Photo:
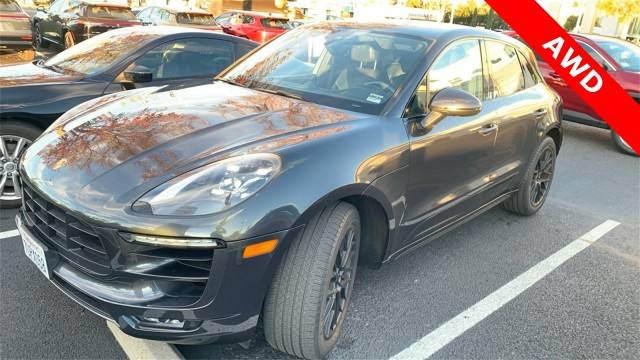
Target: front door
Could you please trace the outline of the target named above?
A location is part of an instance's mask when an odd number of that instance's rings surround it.
[[[483,70],[483,65],[479,40],[465,40],[454,43],[442,52],[433,64],[417,91],[407,112],[411,154],[410,176],[407,194],[407,207],[402,223],[407,239],[404,246],[428,237],[462,219],[472,211],[490,200],[486,190],[490,181],[489,176],[494,165],[494,145],[498,134],[497,109],[493,106],[484,104],[481,112],[476,115],[466,117],[450,116],[444,119],[426,134],[417,123],[429,111],[427,105],[434,94],[446,87],[451,87],[467,91],[482,100],[486,98],[486,76]]]

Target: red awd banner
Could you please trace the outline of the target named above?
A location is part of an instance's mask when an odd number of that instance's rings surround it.
[[[617,133],[640,155],[640,104],[636,103],[614,79],[557,23],[533,0],[485,0],[489,5],[520,35],[535,52],[553,68],[574,91]]]

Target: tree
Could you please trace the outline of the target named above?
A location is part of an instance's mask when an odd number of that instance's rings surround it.
[[[570,15],[566,20],[563,26],[564,29],[568,31],[573,31],[576,27],[578,19],[578,16],[574,15]]]
[[[619,22],[623,22],[627,20],[635,15],[640,13],[640,1],[636,0],[598,0],[596,7],[605,14],[607,15],[616,17]]]

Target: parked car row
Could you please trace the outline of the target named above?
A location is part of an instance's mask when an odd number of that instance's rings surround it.
[[[110,31],[85,41],[46,61],[5,69],[2,116],[14,121],[37,113],[44,125],[55,120],[29,147],[24,137],[7,148],[7,155],[22,151],[20,162],[12,155],[4,159],[4,174],[11,172],[15,196],[25,195],[16,220],[28,258],[62,292],[98,316],[111,320],[131,336],[187,344],[251,339],[261,318],[266,339],[275,349],[307,359],[325,358],[338,341],[353,292],[358,264],[375,267],[396,258],[500,204],[515,214],[532,215],[542,207],[549,193],[562,140],[560,97],[543,81],[532,52],[518,40],[490,31],[445,24],[318,23],[293,29],[232,64],[211,82],[210,75],[224,66],[256,44],[236,36],[176,27],[137,27]],[[185,68],[201,68],[204,85],[164,82],[186,77]]]
[[[624,40],[596,35],[572,34],[577,43],[605,69],[609,74],[636,102],[640,103],[640,47]],[[537,61],[546,82],[562,97],[564,104],[564,119],[604,129],[610,128],[589,105],[574,91],[564,81],[547,63],[538,56]],[[615,132],[611,131],[612,141],[620,151],[632,155],[637,155],[633,149]],[[510,31],[504,34],[523,40],[514,32]]]
[[[0,53],[19,51],[32,48],[40,49],[52,46],[67,49],[80,42],[111,29],[143,25],[154,25],[190,27],[214,31],[222,31],[228,34],[262,43],[270,40],[293,27],[287,18],[271,14],[245,11],[235,11],[224,13],[216,18],[211,14],[200,9],[173,8],[165,6],[150,6],[133,11],[127,6],[121,4],[90,0],[56,0],[47,8],[39,7],[31,18],[14,0],[0,0]]]

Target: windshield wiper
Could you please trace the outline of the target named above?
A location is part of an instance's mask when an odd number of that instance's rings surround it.
[[[282,96],[299,100],[304,100],[300,95],[290,92],[284,90],[280,90],[272,89],[261,87],[256,87],[252,89],[254,89],[260,91],[269,93]]]
[[[64,70],[60,67],[56,65],[46,65],[45,60],[43,59],[39,59],[41,60],[36,61],[35,65],[39,67],[49,69],[60,73],[64,73]]]

